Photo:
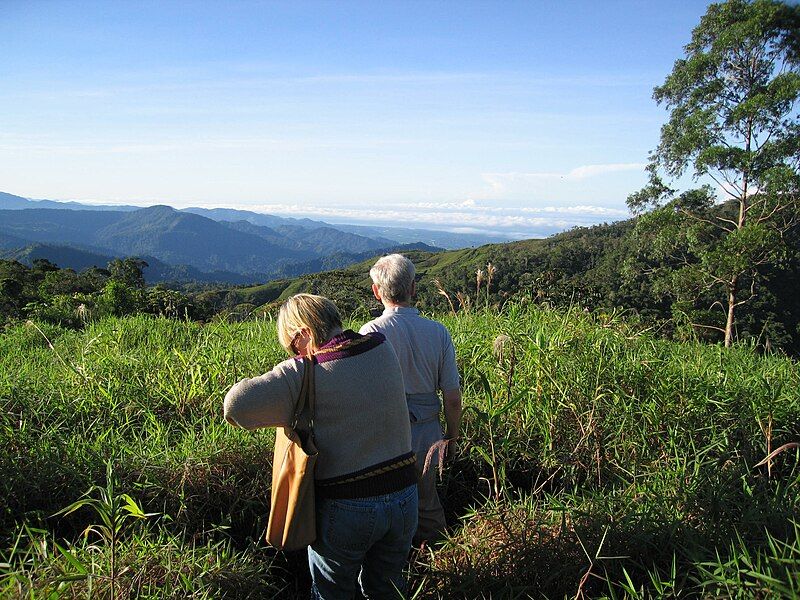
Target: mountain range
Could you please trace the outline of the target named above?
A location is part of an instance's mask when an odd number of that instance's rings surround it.
[[[241,284],[341,267],[396,249],[416,249],[434,251],[443,248],[464,247],[495,240],[492,236],[466,235],[426,230],[359,226],[335,226],[322,221],[286,218],[243,210],[191,208],[180,210],[164,205],[146,207],[97,205],[29,199],[0,192],[0,257],[29,262],[37,258],[46,258],[57,265],[78,270],[91,266],[105,266],[112,258],[134,256],[144,258],[150,266],[144,271],[148,282],[169,280],[217,281]]]

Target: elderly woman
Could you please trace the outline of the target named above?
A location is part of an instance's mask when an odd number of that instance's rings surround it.
[[[410,429],[401,369],[392,347],[380,333],[358,334],[350,330],[343,331],[339,312],[329,299],[311,294],[298,294],[286,301],[280,310],[277,325],[279,342],[295,357],[284,361],[262,376],[240,381],[226,395],[224,404],[225,418],[231,423],[247,429],[289,426],[301,388],[304,365],[301,356],[314,356],[316,387],[315,439],[319,454],[316,465],[317,539],[308,549],[313,597],[327,599],[352,598],[357,580],[366,598],[392,598],[405,587],[402,574],[417,524],[418,501],[414,455],[411,450]]]

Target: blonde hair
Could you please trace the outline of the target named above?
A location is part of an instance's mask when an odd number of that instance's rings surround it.
[[[370,270],[370,276],[374,284],[378,285],[381,297],[393,303],[404,303],[410,301],[412,294],[415,275],[415,268],[413,262],[401,254],[391,254],[380,258]]]
[[[278,339],[281,344],[289,353],[293,353],[291,346],[293,339],[301,329],[306,329],[310,332],[312,349],[317,349],[330,339],[332,331],[342,326],[341,317],[337,308],[333,302],[326,297],[304,293],[293,296],[286,300],[280,308],[277,321],[277,329]]]

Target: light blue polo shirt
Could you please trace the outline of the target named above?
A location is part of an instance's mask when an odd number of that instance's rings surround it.
[[[361,334],[374,331],[382,333],[392,345],[398,357],[403,373],[406,394],[415,395],[454,390],[460,388],[460,382],[451,335],[445,326],[438,322],[421,317],[418,310],[412,307],[392,307],[385,309],[382,315],[364,325],[360,330]]]

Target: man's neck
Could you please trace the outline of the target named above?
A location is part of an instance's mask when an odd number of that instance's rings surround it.
[[[411,302],[395,303],[384,301],[383,304],[384,308],[388,309],[407,308],[411,307]]]

